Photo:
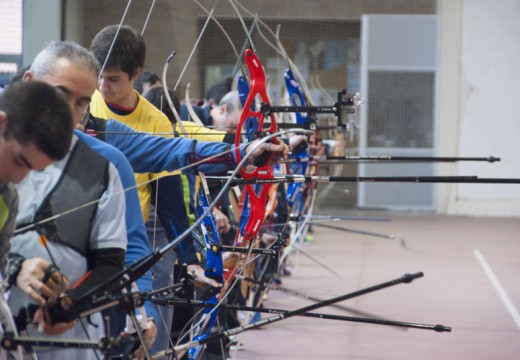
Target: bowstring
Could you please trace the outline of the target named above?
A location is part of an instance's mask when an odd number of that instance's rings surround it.
[[[148,23],[151,16],[151,14],[156,2],[156,0],[153,0],[152,3],[152,4],[145,20],[143,27],[141,31],[141,35],[144,35],[144,33]]]
[[[222,24],[213,16],[211,16],[212,19],[215,23],[220,29],[223,33],[230,45],[237,59],[240,59],[240,55],[237,50],[230,36],[225,30]],[[191,0],[194,2],[205,12],[209,15],[209,11],[197,0]],[[246,78],[246,71],[241,62],[239,62],[240,68],[242,73]]]
[[[114,38],[111,44],[108,52],[104,62],[103,63],[100,70],[100,75],[104,70],[105,68],[112,51],[116,40],[122,26],[123,26],[125,18],[126,18],[127,14],[132,2],[132,0],[128,0],[127,6],[119,23],[115,33]]]
[[[180,73],[179,77],[173,89],[175,92],[181,80],[182,79],[187,68],[190,63],[193,56],[200,42],[208,24],[212,17],[216,7],[219,0],[215,0],[215,2],[205,22],[193,47],[183,68]]]

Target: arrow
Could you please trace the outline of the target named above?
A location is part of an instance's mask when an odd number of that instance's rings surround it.
[[[492,156],[486,157],[445,157],[423,156],[354,156],[328,156],[324,157],[318,157],[322,160],[345,161],[354,161],[352,162],[361,161],[397,161],[420,162],[447,162],[470,161],[482,161],[491,163],[501,161],[501,158],[496,157]]]
[[[289,183],[307,183],[311,182],[320,183],[340,182],[361,183],[367,182],[402,183],[468,183],[481,184],[485,183],[492,184],[520,184],[520,178],[480,178],[477,176],[415,176],[393,177],[359,177],[337,176],[314,176],[292,175],[286,176],[275,176],[274,178],[264,179],[255,178],[251,179],[244,179],[236,178],[231,181],[231,186],[247,184]],[[215,177],[206,177],[211,182],[223,183],[229,178],[213,176]]]

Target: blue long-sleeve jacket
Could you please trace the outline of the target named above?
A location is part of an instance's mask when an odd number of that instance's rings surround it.
[[[173,171],[188,165],[231,149],[231,145],[226,143],[206,142],[183,138],[167,138],[140,133],[120,122],[115,120],[108,120],[92,119],[94,129],[99,131],[99,137],[119,150],[126,156],[136,173],[158,173],[162,171]],[[235,150],[200,165],[198,165],[182,171],[187,174],[192,174],[198,171],[205,173],[221,173],[235,168],[237,164]],[[243,159],[247,144],[242,144],[239,150]],[[104,127],[99,125],[105,122]]]

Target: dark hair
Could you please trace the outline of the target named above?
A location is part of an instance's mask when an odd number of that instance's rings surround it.
[[[151,103],[165,114],[171,122],[176,122],[176,120],[171,109],[168,104],[164,96],[164,91],[162,87],[155,87],[147,91],[143,96]],[[179,113],[180,111],[180,102],[174,91],[170,89],[167,89],[174,105],[175,109]]]
[[[140,67],[143,68],[146,54],[146,46],[143,37],[129,26],[125,25],[120,27],[117,25],[111,25],[101,30],[94,38],[89,48],[103,68],[110,69],[119,69],[128,74],[130,78],[135,75],[136,70]]]
[[[0,110],[6,113],[7,119],[7,127],[4,137],[8,139],[15,139],[25,146],[31,143],[53,160],[60,160],[68,153],[72,139],[73,125],[72,114],[69,106],[64,97],[60,92],[50,85],[40,81],[35,80],[24,82],[18,82],[10,85],[0,96]]]
[[[142,94],[143,90],[143,84],[147,83],[154,84],[161,81],[161,79],[154,72],[147,70],[142,70],[141,74],[140,75],[136,81],[134,85],[134,87],[138,92]]]
[[[218,81],[211,86],[206,90],[205,97],[206,100],[211,100],[211,98],[216,106],[220,101],[224,95],[231,91],[233,81],[233,77],[229,76]]]
[[[9,81],[9,85],[11,85],[17,82],[22,81],[24,75],[26,71],[30,69],[30,65],[28,65],[17,70],[17,72],[11,77]]]

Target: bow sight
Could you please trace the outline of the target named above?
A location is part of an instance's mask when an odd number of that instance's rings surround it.
[[[348,95],[345,89],[338,92],[338,99],[336,103],[331,106],[272,106],[266,103],[261,104],[260,110],[264,116],[268,116],[273,113],[309,113],[308,117],[310,120],[303,124],[277,124],[279,128],[292,128],[299,127],[310,130],[316,130],[315,118],[317,114],[334,114],[338,120],[338,127],[345,129],[352,123],[358,125],[359,123],[359,114],[358,109],[362,102],[360,94]]]

